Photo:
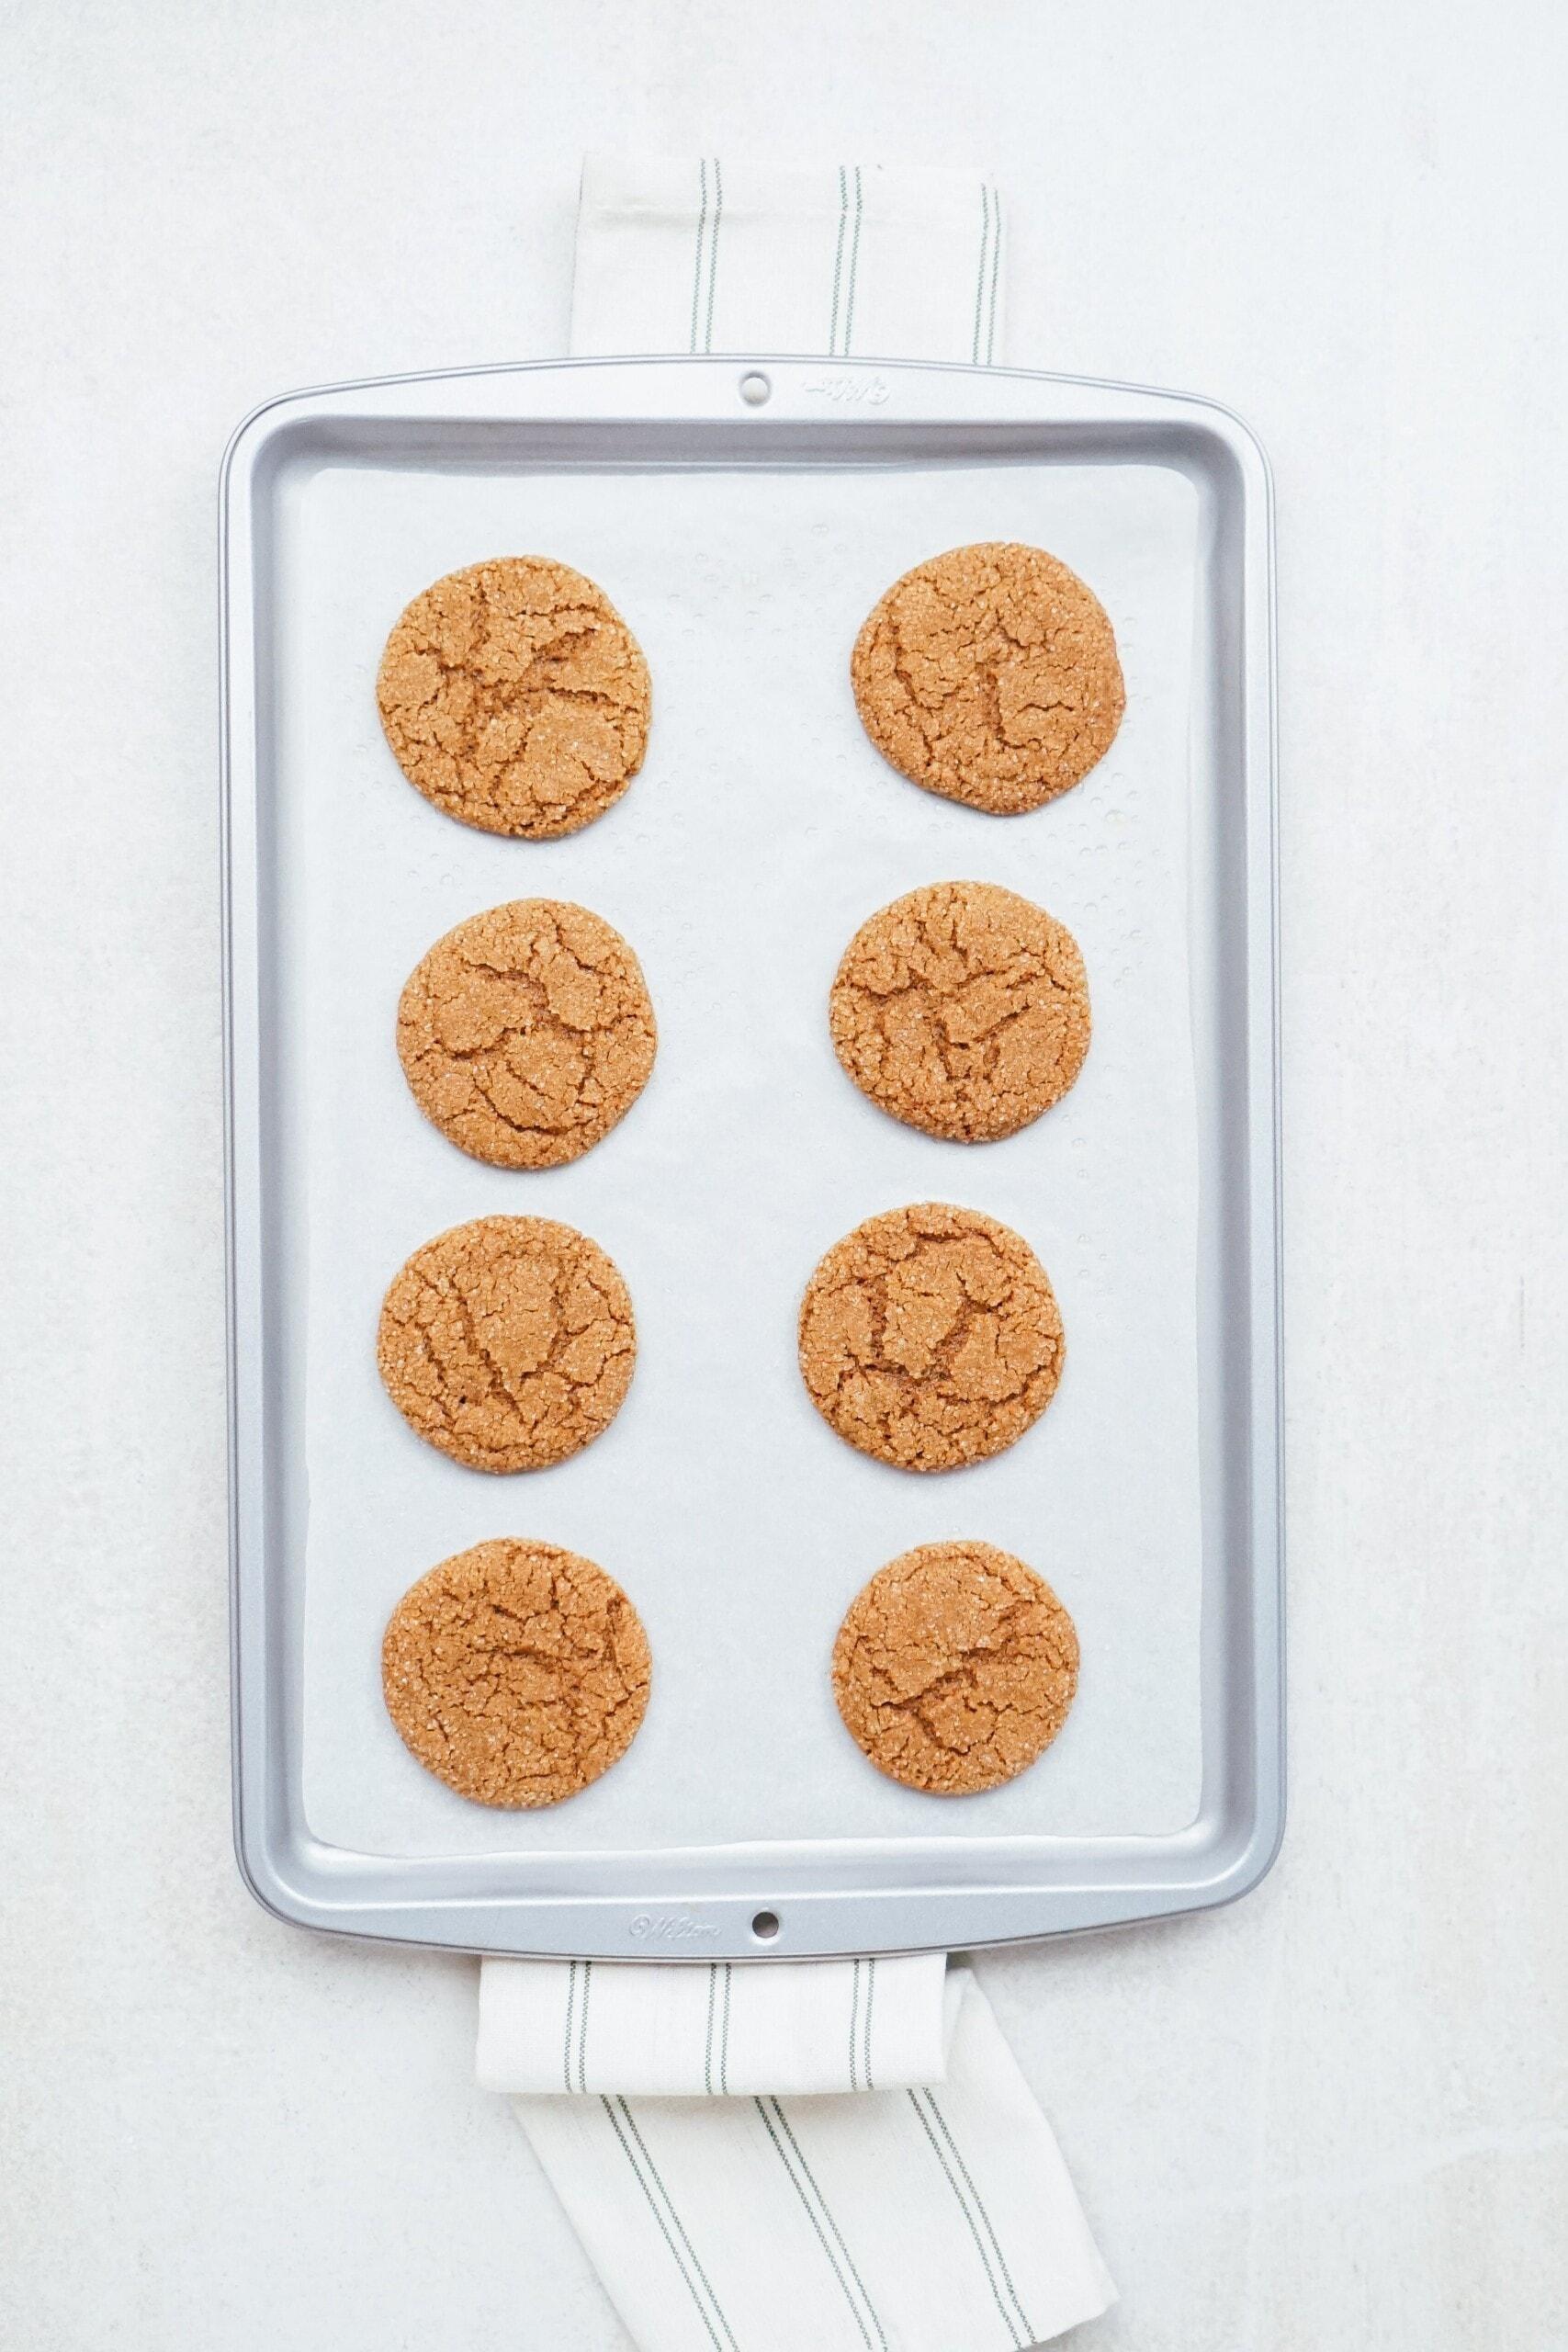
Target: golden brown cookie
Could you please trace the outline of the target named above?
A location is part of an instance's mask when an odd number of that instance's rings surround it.
[[[799,1358],[807,1387],[824,1419],[851,1444],[892,1464],[917,1471],[946,1470],[985,1459],[1011,1445],[1045,1409],[1058,1384],[1065,1353],[1062,1323],[1050,1283],[1035,1254],[1016,1232],[975,1210],[927,1203],[866,1220],[827,1253],[807,1285],[799,1319]]]
[[[391,1399],[420,1436],[467,1465],[498,1474],[535,1469],[564,1460],[602,1434],[625,1399],[635,1361],[635,1329],[630,1298],[615,1265],[593,1241],[567,1225],[534,1217],[491,1216],[459,1226],[430,1240],[412,1255],[389,1285],[380,1317],[377,1360]]]
[[[982,1542],[961,1540],[922,1545],[889,1562],[867,1582],[850,1607],[835,1641],[831,1668],[834,1694],[846,1726],[873,1764],[892,1779],[925,1792],[958,1796],[997,1787],[1032,1765],[1060,1732],[1075,1695],[1080,1654],[1074,1622],[1048,1584],[1015,1556]]]
[[[1123,714],[1124,688],[1111,623],[1093,592],[1066,566],[1040,548],[991,541],[955,548],[918,566],[892,585],[864,622],[852,656],[852,683],[863,722],[880,752],[907,776],[934,793],[998,815],[1037,808],[1077,783],[1109,750]]]
[[[453,1141],[476,1158],[498,1166],[536,1169],[563,1165],[587,1151],[623,1117],[649,1077],[657,1045],[652,1007],[637,957],[621,935],[597,915],[569,902],[533,899],[497,907],[457,926],[430,949],[403,989],[398,1013],[397,1047],[411,1088],[423,1113]]]
[[[547,1544],[501,1539],[477,1544],[435,1566],[405,1593],[387,1625],[381,1657],[387,1711],[418,1762],[465,1798],[494,1807],[524,1808],[555,1804],[592,1783],[626,1752],[640,1725],[649,1695],[650,1657],[646,1634],[634,1606],[612,1577],[588,1559]]]
[[[445,576],[412,600],[391,630],[378,675],[378,699],[388,741],[410,782],[445,812],[486,831],[541,840],[573,832],[603,814],[626,788],[644,759],[651,695],[647,663],[636,639],[602,589],[565,564],[535,557],[495,559]]]
[[[1090,1037],[1089,1002],[1082,956],[1070,932],[1038,907],[995,884],[953,881],[916,890],[874,914],[855,934],[840,966],[829,1001],[834,1047],[847,1073],[871,1100],[894,1116],[939,1137],[977,1143],[1011,1136],[1066,1094],[1079,1074]]]

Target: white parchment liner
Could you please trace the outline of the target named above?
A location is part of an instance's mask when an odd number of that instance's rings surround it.
[[[280,785],[309,1225],[307,1588],[303,1784],[310,1827],[328,1842],[393,1855],[858,1836],[1169,1833],[1196,1814],[1200,1755],[1195,1110],[1187,955],[1188,724],[1198,510],[1191,484],[1160,467],[1031,466],[944,469],[506,473],[327,467],[295,486],[282,528]],[[649,657],[656,710],[647,765],[615,809],[579,836],[540,846],[476,833],[440,815],[404,782],[381,735],[372,687],[384,637],[407,598],[448,569],[514,551],[546,553],[587,571],[621,607]],[[988,537],[1043,543],[1086,576],[1115,620],[1129,702],[1117,744],[1084,786],[1034,816],[996,820],[924,794],[886,766],[860,729],[846,675],[854,632],[886,585],[931,552]],[[581,1549],[624,1582],[647,1623],[656,1660],[650,1713],[630,1755],[590,1792],[552,1812],[510,1816],[465,1804],[413,1764],[383,1713],[378,1665],[383,1622],[406,1585],[451,1552],[504,1532]],[[844,1447],[810,1408],[795,1364],[797,1300],[819,1253],[867,1214],[929,1197],[971,1204],[1019,1227],[1051,1272],[1068,1336],[1064,1384],[1038,1428],[995,1462],[942,1476],[901,1475]],[[493,1170],[464,1157],[423,1119],[404,1087],[392,1039],[405,975],[437,935],[479,908],[530,894],[578,899],[623,930],[643,962],[661,1029],[654,1079],[622,1126],[579,1164],[540,1175]],[[1021,1136],[979,1148],[929,1140],[873,1110],[841,1074],[828,1038],[826,995],[840,953],[864,915],[917,884],[966,876],[999,881],[1040,901],[1077,933],[1089,972],[1095,1042],[1074,1093]],[[620,1263],[638,1315],[639,1363],[626,1407],[603,1440],[551,1472],[498,1479],[451,1464],[412,1434],[380,1389],[373,1343],[382,1291],[411,1249],[449,1225],[489,1213],[538,1213],[582,1227]],[[1068,1726],[1041,1764],[1006,1789],[958,1803],[923,1798],[876,1775],[839,1724],[826,1668],[841,1610],[869,1573],[908,1545],[962,1533],[1006,1545],[1050,1577],[1078,1622],[1082,1687]]]

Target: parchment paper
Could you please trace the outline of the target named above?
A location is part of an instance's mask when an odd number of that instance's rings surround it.
[[[296,487],[285,519],[279,671],[300,1153],[308,1189],[308,1532],[303,1778],[309,1826],[327,1842],[384,1854],[592,1849],[839,1836],[1170,1833],[1198,1806],[1200,1548],[1195,1299],[1196,1136],[1187,958],[1188,716],[1197,514],[1191,485],[1167,469],[1027,465],[945,469],[519,474],[327,466]],[[476,833],[436,812],[404,781],[381,736],[372,684],[386,633],[408,597],[450,568],[513,551],[554,555],[600,581],[640,638],[655,685],[647,764],[617,808],[577,837],[539,846]],[[940,548],[987,537],[1033,539],[1077,568],[1111,612],[1128,681],[1128,713],[1111,754],[1077,791],[1031,817],[997,820],[926,795],[884,764],[857,723],[846,668],[859,622],[893,578]],[[407,1584],[454,1551],[501,1532],[536,1536],[585,1552],[625,1584],[648,1624],[656,1667],[649,1714],[628,1757],[583,1795],[547,1813],[504,1815],[466,1804],[410,1758],[383,1713],[378,1669],[382,1625]],[[820,1252],[872,1212],[925,1198],[972,1204],[1018,1227],[1046,1263],[1064,1311],[1068,1361],[1057,1397],[1033,1431],[991,1464],[933,1477],[886,1469],[842,1445],[811,1408],[795,1362],[797,1301]],[[622,929],[642,960],[660,1023],[655,1075],[622,1126],[578,1164],[541,1174],[488,1170],[444,1140],[408,1096],[392,1042],[400,984],[434,939],[474,910],[529,894],[577,899]],[[867,913],[919,883],[992,878],[1037,899],[1076,932],[1089,972],[1095,1038],[1067,1100],[1015,1139],[968,1148],[906,1130],[862,1100],[831,1053],[825,1001],[839,954]],[[499,1479],[452,1464],[412,1434],[379,1386],[373,1345],[383,1289],[412,1249],[449,1225],[486,1213],[541,1213],[592,1233],[621,1265],[636,1305],[640,1354],[629,1400],[604,1438],[552,1471]],[[901,1790],[866,1764],[837,1719],[826,1669],[840,1612],[869,1573],[910,1544],[962,1533],[1011,1548],[1051,1578],[1077,1620],[1084,1664],[1077,1707],[1054,1749],[1007,1789],[955,1803]]]

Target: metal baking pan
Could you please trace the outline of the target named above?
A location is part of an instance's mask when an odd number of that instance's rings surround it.
[[[982,1946],[1196,1910],[1244,1894],[1268,1870],[1282,1829],[1280,1371],[1271,499],[1266,460],[1247,427],[1208,400],[1018,370],[761,357],[550,363],[377,380],[281,397],[241,424],[221,469],[221,598],[234,1799],[240,1868],[260,1901],[287,1919],[341,1933],[502,1953],[757,1959]],[[511,842],[453,824],[407,787],[381,737],[371,687],[384,634],[407,597],[457,563],[511,551],[553,554],[601,581],[642,639],[655,678],[655,725],[643,774],[600,822],[558,843]],[[996,820],[922,794],[885,767],[857,725],[845,672],[854,628],[907,563],[965,539],[1007,537],[1051,546],[1100,589],[1123,647],[1129,716],[1102,769],[1033,817]],[[520,1815],[466,1806],[406,1757],[378,1705],[378,1628],[406,1584],[450,1551],[504,1532],[563,1542],[601,1560],[632,1592],[654,1640],[654,1703],[628,1758],[570,1804]],[[863,1215],[926,1197],[989,1208],[1035,1240],[1063,1299],[1068,1373],[1040,1428],[991,1464],[927,1479],[867,1463],[817,1421],[794,1371],[793,1308],[817,1255]],[[426,944],[467,912],[525,894],[579,897],[632,938],[660,1012],[660,1068],[623,1127],[578,1164],[535,1176],[485,1169],[448,1146],[408,1100],[391,1043],[397,986]],[[971,876],[1010,883],[1070,922],[1089,960],[1096,1042],[1075,1093],[1021,1137],[972,1149],[916,1136],[863,1104],[832,1061],[823,1001],[837,953],[863,915],[917,882]],[[381,1288],[411,1248],[468,1216],[525,1208],[582,1225],[622,1263],[639,1313],[638,1375],[616,1425],[575,1461],[525,1478],[486,1479],[423,1447],[376,1388],[372,1340]],[[825,1662],[841,1608],[884,1558],[944,1533],[989,1536],[1041,1566],[1078,1618],[1084,1678],[1067,1730],[1031,1773],[982,1799],[926,1799],[872,1772],[832,1713]]]

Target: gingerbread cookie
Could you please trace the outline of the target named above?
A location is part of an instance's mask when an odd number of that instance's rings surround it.
[[[953,882],[920,888],[886,907],[862,926],[843,956],[830,995],[833,1045],[846,1071],[867,1096],[891,1115],[938,1137],[970,1142],[990,1141],[1014,1134],[1059,1100],[1077,1080],[1090,1041],[1089,1003],[1082,957],[1071,933],[1042,910],[1009,890],[984,882]]]
[[[576,1453],[604,1431],[623,1402],[632,1375],[636,1342],[631,1301],[616,1267],[595,1243],[569,1226],[534,1217],[491,1216],[459,1226],[430,1240],[409,1259],[388,1290],[380,1317],[377,1360],[392,1401],[421,1437],[469,1467],[502,1474],[545,1467]]]
[[[893,1559],[870,1579],[851,1605],[834,1644],[831,1672],[835,1697],[846,1726],[869,1759],[888,1777],[917,1790],[941,1795],[968,1794],[999,1786],[1032,1764],[1060,1732],[1076,1692],[1080,1652],[1072,1619],[1048,1584],[1018,1558],[981,1541],[927,1544]]]
[[[412,600],[390,632],[378,675],[378,699],[388,741],[410,782],[438,807],[470,826],[498,833],[544,840],[573,832],[604,813],[642,764],[649,721],[650,692],[647,663],[633,635],[601,589],[568,565],[526,556],[482,562],[446,576]]]
[[[653,1012],[637,957],[621,935],[594,913],[569,902],[532,899],[495,908],[457,926],[430,949],[403,989],[398,1013],[397,1047],[411,1088],[423,1111],[449,1138],[476,1158],[500,1167],[536,1169],[558,1166],[581,1156],[619,1121],[645,1086],[657,1047]]]
[[[822,1416],[850,1444],[891,1464],[917,1471],[945,1470],[983,1460],[1010,1447],[1043,1412],[1057,1386],[1065,1354],[1062,1323],[1050,1283],[1035,1254],[1016,1232],[975,1210],[927,1203],[866,1220],[826,1254],[807,1287],[799,1319],[799,1360],[807,1387]]]
[[[524,1808],[555,1804],[591,1784],[626,1751],[641,1723],[649,1695],[650,1658],[646,1632],[626,1594],[601,1567],[578,1555],[547,1544],[500,1539],[477,1544],[432,1569],[404,1594],[387,1625],[382,1652],[383,1690],[391,1721],[418,1762],[465,1798],[493,1807]]]
[[[921,564],[895,582],[866,618],[852,652],[852,683],[862,719],[877,748],[903,774],[931,791],[993,814],[1013,814],[1035,808],[1077,784],[1108,751],[1123,714],[1124,686],[1111,621],[1091,590],[1066,566],[1043,549],[1015,543],[993,542],[958,548]]]

